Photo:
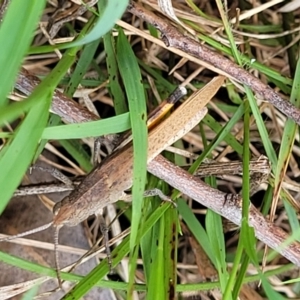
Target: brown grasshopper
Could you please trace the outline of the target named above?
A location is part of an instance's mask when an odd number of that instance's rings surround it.
[[[73,190],[70,195],[66,197],[55,205],[53,209],[53,222],[37,228],[17,235],[0,240],[1,241],[6,241],[40,231],[44,230],[52,225],[55,227],[55,238],[56,266],[57,272],[59,271],[57,255],[58,233],[60,228],[65,225],[70,226],[75,226],[100,210],[109,204],[116,202],[124,196],[124,191],[128,190],[132,185],[133,171],[133,147],[131,141],[122,148],[115,151],[98,166],[88,174],[78,187]],[[148,163],[167,147],[182,137],[200,122],[207,112],[206,105],[219,89],[223,83],[225,78],[221,75],[213,79],[202,89],[194,93],[177,109],[167,119],[150,131],[148,138]],[[60,284],[60,277],[58,272],[58,278]]]

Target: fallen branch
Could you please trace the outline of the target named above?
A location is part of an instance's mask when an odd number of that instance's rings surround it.
[[[225,57],[211,50],[206,46],[201,44],[192,38],[179,32],[177,28],[170,24],[164,19],[146,9],[133,1],[130,1],[130,5],[128,7],[128,11],[152,25],[162,33],[162,39],[167,46],[176,48],[204,61],[217,68],[225,72],[231,76],[237,81],[248,86],[256,93],[272,104],[288,117],[294,120],[300,126],[300,109],[297,108],[289,102],[285,100],[269,86],[263,83],[257,78]]]

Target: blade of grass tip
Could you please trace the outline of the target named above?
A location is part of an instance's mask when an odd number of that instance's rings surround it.
[[[243,102],[240,95],[236,89],[235,85],[233,83],[229,83],[225,85],[227,90],[228,96],[231,102],[237,105],[239,105]]]
[[[132,253],[133,255],[134,246],[139,238],[138,231],[140,224],[143,196],[146,180],[147,154],[147,128],[146,123],[147,119],[145,94],[140,71],[136,58],[121,28],[119,30],[119,34],[117,44],[117,59],[120,71],[127,95],[130,112],[130,116],[132,128],[134,156],[133,173],[132,204],[132,215],[131,236],[130,241]],[[130,270],[129,290],[133,287],[134,273],[136,261],[132,262]],[[138,247],[135,247],[135,255],[136,257]]]
[[[40,265],[26,260],[1,251],[0,252],[0,261],[1,261],[5,263],[19,268],[25,270],[29,271],[33,271],[41,275],[50,276],[54,278],[56,277],[56,273],[55,270],[51,269],[51,268]]]
[[[279,153],[277,167],[275,173],[273,203],[271,208],[270,217],[271,221],[274,218],[280,192],[283,181],[292,151],[295,139],[298,126],[293,120],[287,119],[284,128],[282,135],[282,140]],[[300,61],[298,58],[294,80],[292,88],[292,92],[290,98],[290,102],[296,106],[296,107],[300,107],[300,78],[299,80],[300,72]]]
[[[3,107],[6,103],[6,96],[10,91],[16,77],[17,72],[28,49],[33,38],[35,29],[39,19],[45,6],[46,0],[33,0],[29,1],[17,0],[10,1],[8,9],[1,24],[0,31],[0,43],[1,47],[0,62],[0,70],[5,70],[5,72],[0,72],[0,80],[1,84],[0,95],[0,107]]]

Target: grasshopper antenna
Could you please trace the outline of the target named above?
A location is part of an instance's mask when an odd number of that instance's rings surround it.
[[[60,227],[59,226],[55,226],[54,239],[54,243],[55,261],[55,266],[58,282],[59,287],[62,289],[62,281],[60,271],[59,261],[58,252],[58,247],[59,231]]]
[[[39,227],[16,235],[10,236],[3,238],[0,239],[0,242],[10,241],[15,239],[30,235],[31,234],[42,231],[47,229],[54,224],[51,222],[49,223]],[[57,244],[58,246],[58,241],[59,227],[55,227],[54,239],[55,245],[54,243],[55,259],[55,265],[58,282],[60,289],[62,286],[62,282],[61,278],[60,273],[58,258],[58,249]]]
[[[0,242],[9,241],[14,239],[23,237],[31,234],[45,230],[54,224],[52,223],[54,222],[50,222],[50,223],[44,225],[28,231],[11,236],[10,236],[0,239]]]

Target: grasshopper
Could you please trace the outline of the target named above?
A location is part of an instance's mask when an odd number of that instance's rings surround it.
[[[75,226],[108,205],[117,201],[124,196],[124,191],[128,190],[132,185],[133,171],[133,147],[131,142],[129,142],[106,158],[100,165],[93,169],[75,189],[69,195],[55,205],[53,209],[54,218],[52,222],[48,224],[20,234],[0,240],[1,241],[6,241],[40,231],[44,230],[53,225],[55,229],[54,243],[56,256],[56,267],[59,283],[61,286],[57,255],[57,250],[59,229],[63,226]],[[150,162],[167,147],[182,137],[200,122],[207,112],[206,105],[223,84],[225,76],[218,76],[213,79],[203,88],[194,93],[177,109],[165,120],[150,131],[148,138],[148,155],[147,162]]]

